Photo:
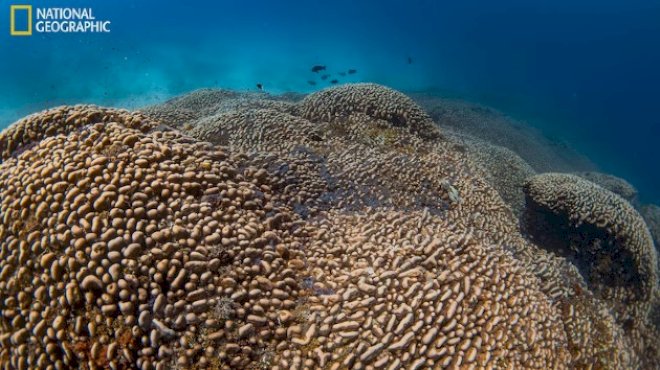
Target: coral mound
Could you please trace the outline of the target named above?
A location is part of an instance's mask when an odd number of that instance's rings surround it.
[[[579,172],[575,174],[600,186],[620,196],[629,202],[633,202],[636,200],[638,193],[636,188],[624,179],[608,174],[597,172]]]
[[[447,136],[452,139],[465,146],[468,154],[471,159],[482,167],[484,171],[483,177],[492,186],[496,189],[502,198],[511,208],[514,214],[518,217],[522,214],[525,202],[525,198],[522,189],[526,179],[536,174],[532,167],[514,152],[504,147],[498,146],[466,135],[449,133]]]
[[[530,231],[534,233],[542,244],[551,245],[553,249],[576,257],[590,287],[604,298],[620,303],[618,314],[621,321],[643,314],[635,311],[640,307],[648,308],[646,304],[652,300],[657,289],[658,274],[655,251],[650,233],[641,215],[627,202],[617,195],[591,182],[576,176],[565,174],[548,173],[532,177],[525,185],[525,191],[528,198]],[[551,229],[560,226],[560,231]],[[545,222],[539,222],[539,216]]]
[[[0,134],[0,154],[2,159],[6,159],[16,152],[21,152],[40,142],[44,138],[58,134],[65,134],[88,125],[101,122],[116,122],[133,129],[144,130],[154,126],[154,121],[141,114],[131,113],[125,110],[118,110],[98,107],[90,105],[77,105],[75,106],[64,106],[51,109],[38,114],[29,116],[15,123]]]
[[[402,94],[374,85],[357,85],[353,96],[350,85],[284,104],[286,111],[273,107],[269,99],[232,107],[220,101],[227,95],[204,92],[215,104],[187,121],[192,128],[181,132],[175,122],[164,123],[155,115],[84,106],[63,107],[27,117],[1,135],[4,155],[0,168],[0,366],[7,368],[92,368],[331,369],[528,368],[543,369],[647,367],[658,360],[656,336],[642,331],[640,318],[630,330],[611,313],[616,304],[585,281],[572,263],[524,239],[508,206],[484,177],[483,169],[457,142],[430,135],[432,122]],[[341,120],[310,114],[317,103],[319,111],[348,112]],[[638,287],[630,287],[646,293],[647,280]],[[339,92],[335,103],[326,98]]]
[[[196,120],[211,115],[230,111],[241,108],[246,109],[270,108],[285,112],[292,110],[293,106],[288,100],[259,93],[243,93],[227,90],[200,89],[180,97],[173,98],[162,104],[145,108],[141,111],[165,124],[182,129],[189,129],[191,124]]]
[[[380,85],[368,83],[349,84],[331,88],[309,95],[299,105],[301,116],[310,120],[328,122],[344,119],[355,113],[363,113],[370,117],[387,121],[397,127],[404,127],[424,137],[433,137],[438,135],[437,128],[431,119],[412,99],[397,91]]]

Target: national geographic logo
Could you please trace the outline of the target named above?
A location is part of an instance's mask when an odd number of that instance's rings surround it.
[[[95,16],[92,8],[61,8],[57,7],[37,8],[33,9],[32,5],[10,5],[10,36],[31,36],[33,32],[40,33],[110,33],[111,20],[98,20]]]
[[[10,5],[10,32],[11,36],[32,36],[32,5]],[[19,29],[20,26],[17,26],[17,17],[20,23],[21,18],[25,20],[25,28]]]

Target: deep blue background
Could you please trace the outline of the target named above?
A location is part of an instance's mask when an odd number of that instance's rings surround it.
[[[309,66],[318,63],[328,65],[330,73],[357,67],[358,75],[341,81],[375,81],[405,90],[436,90],[491,105],[563,139],[591,157],[605,171],[624,177],[638,187],[647,201],[660,202],[660,176],[657,146],[660,134],[660,0],[592,1],[542,1],[516,0],[491,1],[389,0],[279,1],[253,0],[180,2],[147,0],[139,1],[44,0],[19,2],[36,6],[93,6],[96,18],[112,20],[112,34],[38,35],[27,38],[8,37],[9,5],[0,5],[0,128],[26,113],[57,104],[85,102],[133,107],[196,88],[213,86],[254,90],[254,84],[261,81],[268,91],[311,91]],[[405,62],[409,55],[415,60],[411,66]]]

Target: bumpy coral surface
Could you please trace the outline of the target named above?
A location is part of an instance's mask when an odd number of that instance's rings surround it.
[[[299,96],[290,96],[274,97],[261,93],[243,93],[227,90],[200,89],[183,96],[171,99],[164,103],[156,106],[146,107],[142,111],[152,117],[157,119],[162,123],[185,130],[190,124],[196,120],[209,115],[230,111],[241,108],[270,108],[286,112],[294,109],[294,105],[288,100],[297,100]]]
[[[523,186],[527,178],[536,174],[532,167],[514,152],[506,148],[477,139],[467,135],[459,134],[447,134],[447,136],[464,146],[471,160],[480,165],[484,171],[483,178],[492,186],[496,189],[504,201],[509,205],[516,216],[520,216],[524,210],[525,202],[525,197],[523,191]]]
[[[146,110],[147,115],[88,106],[62,107],[20,120],[0,136],[3,161],[0,165],[0,364],[7,368],[138,368],[294,369],[563,368],[644,368],[658,360],[657,343],[627,327],[612,314],[614,303],[588,284],[572,262],[524,239],[510,208],[485,177],[486,170],[458,142],[444,138],[425,113],[404,95],[377,85],[340,86],[297,101],[253,100],[236,105],[236,95],[206,90]],[[175,121],[185,116],[188,129]],[[646,281],[638,286],[645,293]]]
[[[365,83],[350,84],[324,90],[308,96],[299,105],[302,117],[315,121],[331,122],[345,117],[355,113],[363,113],[374,118],[388,121],[392,125],[396,127],[406,127],[421,136],[433,136],[437,131],[429,115],[408,97],[400,92],[375,84]]]
[[[633,203],[636,199],[638,194],[637,189],[624,179],[608,174],[597,172],[580,172],[575,174],[598,185],[620,196],[629,202]]]
[[[657,300],[658,276],[656,251],[648,228],[640,214],[623,198],[591,182],[576,176],[567,174],[548,173],[532,177],[524,187],[530,204],[528,217],[529,231],[533,233],[538,241],[552,249],[576,259],[590,287],[599,297],[612,302],[615,315],[618,321],[629,327],[642,329]]]

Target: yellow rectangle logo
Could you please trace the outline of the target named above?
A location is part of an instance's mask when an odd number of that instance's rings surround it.
[[[11,36],[32,36],[32,5],[10,5],[10,32]],[[16,11],[27,11],[27,30],[16,30]]]

